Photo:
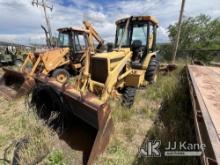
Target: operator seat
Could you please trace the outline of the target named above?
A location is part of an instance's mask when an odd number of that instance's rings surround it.
[[[141,60],[142,54],[143,56],[142,49],[142,41],[140,40],[134,40],[131,45],[131,49],[133,53],[132,58],[131,65],[133,69],[141,69],[142,67]]]

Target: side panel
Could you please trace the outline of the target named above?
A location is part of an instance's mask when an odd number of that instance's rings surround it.
[[[42,60],[44,64],[45,68],[48,71],[46,72],[50,72],[52,70],[69,62],[69,60],[67,60],[64,58],[67,54],[69,52],[69,48],[65,48],[61,49],[57,49],[46,52],[42,54]]]
[[[145,71],[143,70],[133,70],[133,73],[129,75],[125,78],[125,86],[127,86],[140,87],[144,81],[144,77]]]

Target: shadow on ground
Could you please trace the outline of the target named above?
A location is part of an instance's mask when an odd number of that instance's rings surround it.
[[[78,160],[83,162],[82,163],[82,164],[86,164],[88,160],[92,147],[93,144],[97,133],[97,130],[86,124],[86,123],[79,119],[73,116],[71,116],[71,120],[72,122],[68,124],[68,128],[60,135],[59,134],[59,139],[64,141],[68,144],[71,149],[82,152],[82,160]]]
[[[173,141],[179,142],[196,143],[196,140],[193,120],[192,111],[192,106],[190,100],[190,96],[188,92],[186,76],[184,70],[179,76],[178,82],[173,91],[173,93],[166,94],[163,99],[161,107],[152,127],[147,133],[145,139],[142,144],[141,148],[145,148],[145,142],[149,140],[161,140],[161,144],[160,149],[161,153],[161,157],[144,157],[137,153],[136,158],[133,163],[133,165],[140,165],[144,164],[153,165],[196,165],[200,164],[199,157],[170,157],[164,156],[164,149],[168,146],[168,142],[175,142]]]

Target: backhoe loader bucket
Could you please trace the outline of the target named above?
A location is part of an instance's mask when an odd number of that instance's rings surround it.
[[[58,83],[55,79],[51,78],[50,79],[42,75],[35,78],[36,85],[32,92],[30,97],[29,102],[32,108],[39,118],[43,120],[47,125],[55,130],[58,134],[60,139],[64,140],[68,144],[70,145],[72,149],[81,150],[80,147],[77,148],[72,144],[77,143],[86,143],[85,138],[91,137],[93,142],[90,142],[90,146],[87,152],[87,156],[83,158],[83,164],[93,164],[98,155],[103,152],[109,141],[110,135],[113,129],[113,124],[111,115],[111,111],[108,104],[102,102],[95,96],[90,93],[83,94],[79,91],[69,84],[63,84]],[[78,138],[78,142],[75,140],[78,135],[84,130],[81,129],[85,129],[86,134],[82,137]],[[81,128],[73,129],[68,128],[70,127],[74,127],[75,124],[81,125]],[[89,131],[85,128],[85,124],[92,128],[94,132]],[[65,135],[66,130],[70,132],[66,135]]]
[[[24,95],[29,91],[31,90],[31,89],[34,85],[35,84],[34,79],[20,72],[19,72],[5,68],[3,68],[4,73],[0,80],[0,92],[5,98],[9,100],[15,98],[17,98]]]

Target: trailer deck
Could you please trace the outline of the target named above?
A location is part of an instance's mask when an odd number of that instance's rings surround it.
[[[214,164],[220,164],[220,67],[212,67],[193,65],[187,65],[188,73],[188,78],[191,97],[193,108],[194,114],[194,118],[197,137],[198,142],[206,145],[206,149],[203,152],[202,156],[201,156],[203,164],[211,165]]]

